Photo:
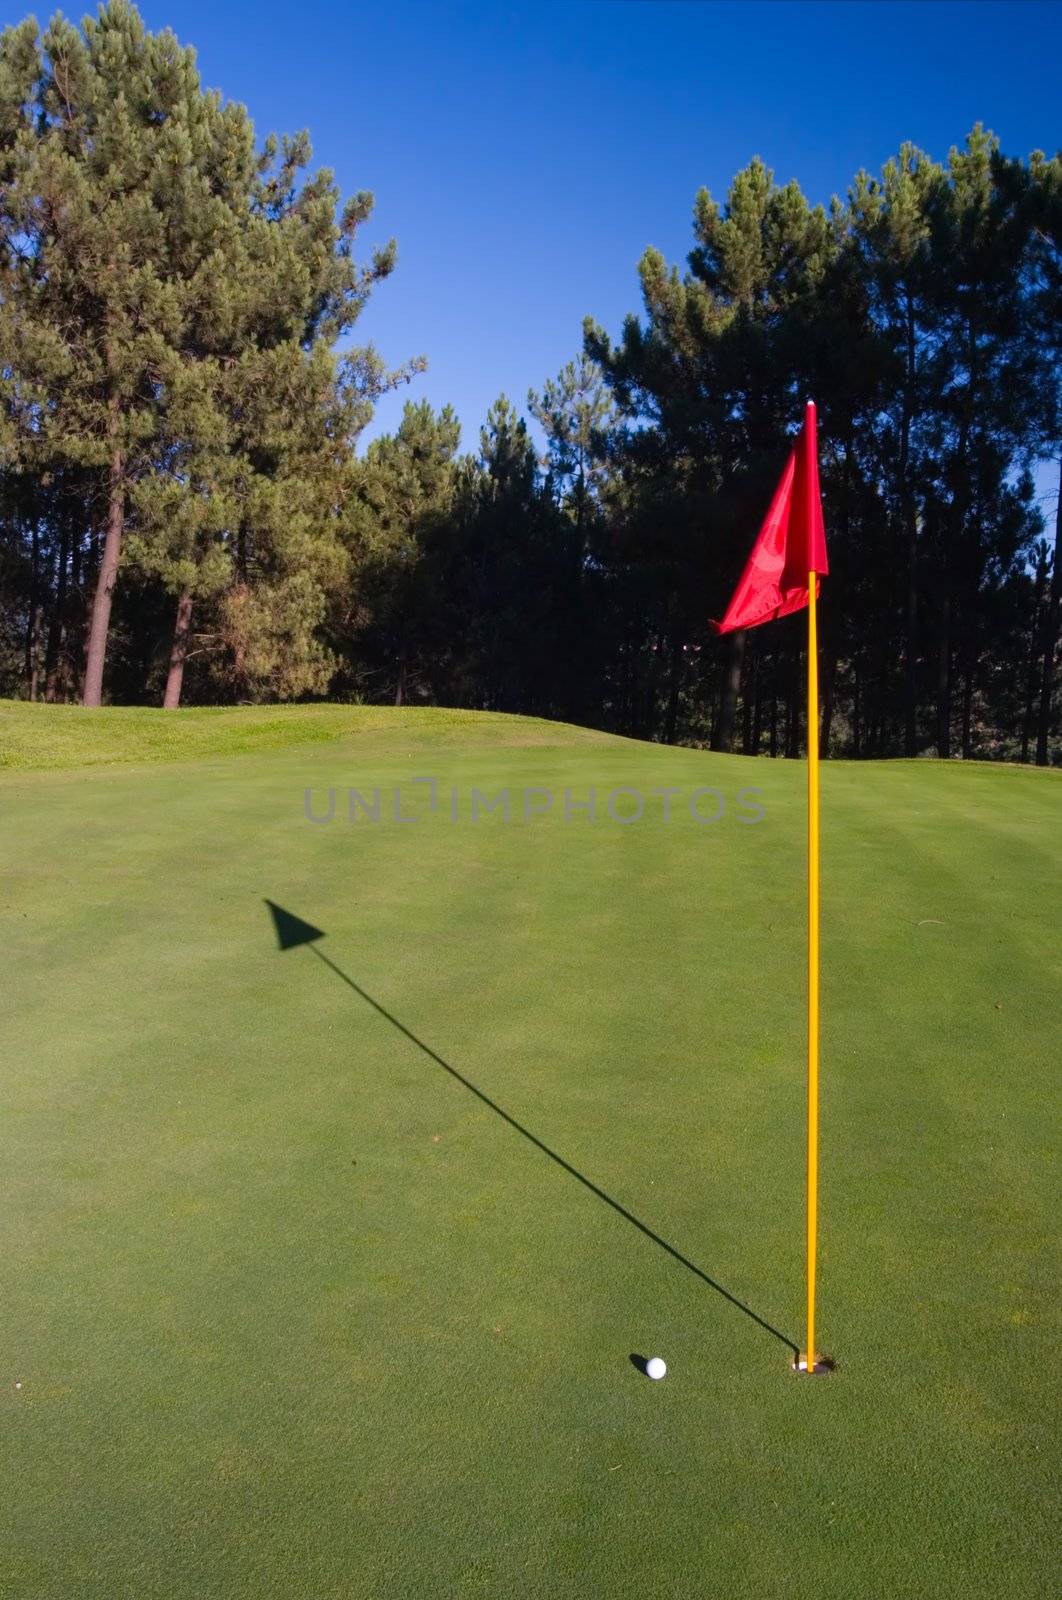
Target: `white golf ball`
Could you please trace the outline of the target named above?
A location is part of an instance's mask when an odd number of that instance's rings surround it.
[[[665,1377],[667,1369],[666,1364],[662,1358],[657,1357],[653,1357],[646,1364],[646,1373],[651,1379],[658,1380]]]

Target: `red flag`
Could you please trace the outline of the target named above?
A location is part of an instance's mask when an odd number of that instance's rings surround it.
[[[788,461],[764,521],[723,620],[710,625],[719,633],[757,626],[808,606],[808,573],[828,574],[828,568],[818,471],[816,415],[814,403],[808,401],[803,428]]]

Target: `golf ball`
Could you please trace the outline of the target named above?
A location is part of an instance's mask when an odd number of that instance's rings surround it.
[[[646,1363],[646,1373],[652,1379],[657,1380],[661,1379],[665,1376],[667,1369],[666,1364],[662,1358],[657,1357],[653,1357]]]

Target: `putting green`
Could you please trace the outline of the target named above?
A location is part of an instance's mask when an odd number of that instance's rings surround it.
[[[801,1380],[788,1367],[803,1324],[803,766],[649,746],[523,719],[338,708],[161,713],[2,707],[5,962],[0,1121],[1,1592],[18,1600],[502,1597],[1029,1598],[1050,1593],[1058,1474],[1057,1147],[1059,775],[1026,770],[918,762],[823,767],[823,1141],[820,1345],[840,1362],[834,1377]],[[266,898],[325,934],[281,953]],[[646,798],[641,822],[611,821],[603,799],[622,786]],[[470,817],[472,789],[510,792],[511,812]],[[726,806],[717,823],[694,821],[689,796],[713,786]],[[550,813],[522,820],[526,788],[556,796]],[[630,1356],[664,1356],[668,1378],[650,1383]],[[763,820],[742,820],[737,793],[758,787]],[[350,785],[382,815],[345,820]],[[562,812],[595,786],[600,816]]]

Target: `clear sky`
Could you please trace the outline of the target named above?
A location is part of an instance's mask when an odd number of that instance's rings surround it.
[[[260,133],[309,128],[317,162],[334,168],[344,193],[370,188],[378,202],[365,242],[398,239],[397,271],[376,293],[357,328],[393,365],[423,352],[430,370],[379,410],[375,429],[395,426],[404,397],[454,403],[470,447],[490,401],[503,389],[519,404],[577,352],[587,312],[617,332],[624,313],[639,308],[635,263],[649,243],[681,262],[690,248],[692,201],[702,183],[721,199],[734,172],[759,153],[783,182],[795,177],[813,202],[843,191],[860,166],[874,170],[908,138],[940,158],[981,119],[1013,154],[1062,144],[1057,77],[1062,48],[1062,4],[912,0],[710,3],[622,0],[457,4],[404,0],[144,0],[141,10],[152,29],[167,25],[197,49],[204,82],[247,104]],[[30,6],[0,0],[5,21],[17,20]]]

